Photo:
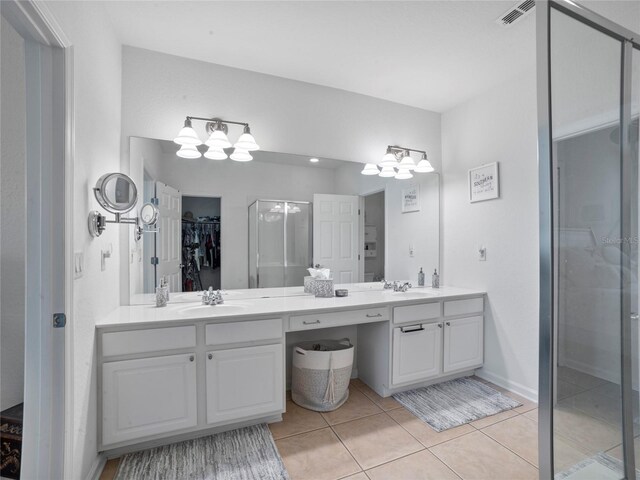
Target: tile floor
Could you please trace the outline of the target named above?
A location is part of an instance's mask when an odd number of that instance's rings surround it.
[[[537,479],[537,405],[499,387],[492,386],[523,403],[522,407],[438,433],[408,411],[392,398],[382,398],[357,379],[352,381],[349,400],[337,411],[325,413],[313,412],[300,407],[289,400],[282,422],[269,425],[277,446],[292,480],[328,480],[347,479],[354,480],[489,479],[493,480],[506,479],[514,480]],[[100,480],[111,480],[115,474],[119,459],[109,460]]]

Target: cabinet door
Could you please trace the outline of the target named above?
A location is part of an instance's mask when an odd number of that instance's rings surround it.
[[[444,372],[451,372],[468,368],[481,366],[483,362],[483,345],[484,341],[483,328],[483,316],[476,316],[472,317],[464,318],[454,320],[446,321],[444,329]]]
[[[442,348],[442,324],[434,323],[394,328],[393,333],[392,381],[394,385],[420,381],[439,375],[441,368]]]
[[[217,423],[238,420],[258,415],[284,411],[283,358],[283,345],[268,345],[208,352],[206,361],[207,423]]]
[[[175,355],[104,363],[102,367],[102,408],[103,416],[102,443],[106,445],[197,426],[197,416],[196,364],[194,354]]]

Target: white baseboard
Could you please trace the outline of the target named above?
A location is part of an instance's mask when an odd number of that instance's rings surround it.
[[[505,378],[488,371],[485,369],[481,369],[475,372],[475,375],[483,379],[491,382],[497,385],[521,396],[533,402],[538,402],[538,391],[524,386],[521,384]]]
[[[615,373],[599,368],[589,364],[567,358],[565,357],[564,361],[561,365],[595,377],[615,383],[619,383],[620,379],[616,377]]]
[[[107,460],[107,457],[102,453],[98,453],[98,454],[93,464],[91,469],[86,478],[86,480],[99,480]]]

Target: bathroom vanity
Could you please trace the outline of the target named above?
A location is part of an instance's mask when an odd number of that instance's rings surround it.
[[[468,374],[483,364],[484,292],[450,287],[412,289],[406,292],[393,292],[372,284],[344,285],[351,291],[347,298],[317,298],[302,293],[302,287],[227,291],[224,304],[213,306],[201,305],[195,293],[173,295],[172,303],[163,308],[147,305],[122,306],[97,323],[99,450],[117,453],[184,439],[256,423],[278,421],[285,410],[286,336],[288,332],[357,325],[357,361],[359,378],[382,396]]]

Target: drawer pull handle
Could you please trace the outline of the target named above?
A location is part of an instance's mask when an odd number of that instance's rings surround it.
[[[306,325],[320,324],[321,323],[319,319],[314,320],[316,321],[303,321],[303,324]]]
[[[409,333],[421,331],[425,330],[423,326],[421,325],[417,325],[419,326],[411,327],[401,327],[401,332],[404,333]]]
[[[194,357],[192,354],[189,358],[189,361],[192,362],[194,361]]]
[[[214,357],[213,356],[210,352],[208,355],[208,359],[210,360]]]
[[[376,313],[378,314],[366,314],[367,319],[368,318],[371,318],[382,317],[382,314],[380,313]]]

